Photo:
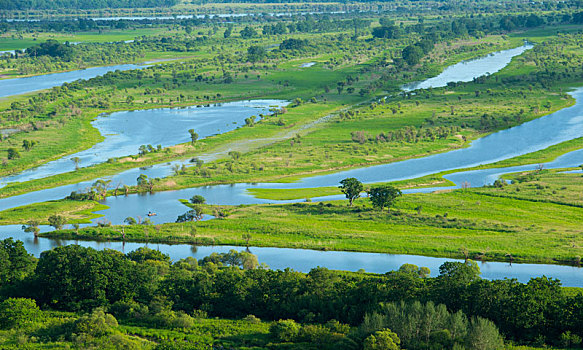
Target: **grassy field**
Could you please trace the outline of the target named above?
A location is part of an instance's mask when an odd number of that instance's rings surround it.
[[[250,245],[333,250],[414,254],[460,258],[466,249],[470,257],[501,261],[532,262],[575,264],[583,253],[583,240],[579,234],[580,218],[583,213],[583,201],[580,196],[580,174],[555,174],[550,172],[537,175],[531,180],[501,188],[484,188],[460,190],[429,194],[407,194],[400,199],[390,213],[374,210],[366,198],[358,199],[353,207],[348,207],[346,201],[337,201],[316,203],[276,204],[228,207],[220,208],[229,215],[223,219],[192,223],[159,225],[155,231],[139,226],[125,226],[126,240],[157,242],[232,245],[246,245],[243,234],[251,234]],[[49,237],[120,240],[120,228],[97,228],[91,227],[75,232],[68,230],[43,234]],[[205,211],[212,213],[218,208],[207,206]],[[196,228],[194,235],[191,226]]]
[[[14,223],[24,224],[29,220],[35,220],[42,225],[48,225],[48,218],[52,215],[57,214],[66,217],[69,224],[78,223],[90,223],[90,220],[102,216],[92,213],[96,211],[107,209],[107,206],[91,201],[80,202],[68,200],[59,200],[32,204],[26,206],[9,209],[1,212],[0,217],[0,225],[4,225]],[[28,218],[28,220],[23,220],[23,218]]]

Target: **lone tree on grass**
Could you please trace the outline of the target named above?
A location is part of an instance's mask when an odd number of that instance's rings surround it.
[[[188,132],[189,132],[191,137],[191,141],[192,145],[194,145],[198,139],[199,135],[196,133],[194,129],[189,129]]]
[[[339,182],[341,185],[339,187],[349,201],[349,206],[352,206],[354,200],[358,198],[360,194],[364,189],[363,185],[360,181],[355,178],[347,178]]]
[[[378,208],[382,211],[386,206],[390,212],[390,208],[394,203],[397,198],[402,195],[400,190],[390,185],[384,185],[370,188],[367,192],[370,198],[372,205],[376,208]]]

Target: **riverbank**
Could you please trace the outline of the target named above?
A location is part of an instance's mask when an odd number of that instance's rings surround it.
[[[78,231],[66,230],[43,233],[43,237],[63,239],[83,239],[115,241],[125,240],[129,241],[156,243],[188,243],[198,245],[247,245],[272,247],[407,254],[455,258],[467,257],[495,261],[576,265],[583,253],[583,240],[578,235],[579,219],[583,211],[581,207],[570,202],[536,200],[537,192],[525,190],[536,187],[537,182],[508,185],[505,191],[512,193],[523,190],[524,196],[503,196],[497,188],[464,189],[445,193],[421,194],[408,194],[399,199],[390,213],[373,210],[366,198],[356,200],[354,207],[348,207],[345,200],[314,203],[272,204],[245,206],[205,206],[205,212],[217,215],[218,210],[225,218],[191,223],[174,223],[152,226],[140,225],[84,228]],[[538,193],[539,198],[554,190],[563,194],[578,191],[580,174],[560,174],[560,183],[547,188],[544,193]],[[544,181],[555,181],[550,177]]]

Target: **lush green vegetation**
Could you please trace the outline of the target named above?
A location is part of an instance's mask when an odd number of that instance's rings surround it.
[[[4,79],[123,63],[155,62],[140,70],[120,71],[42,91],[0,100],[0,126],[9,131],[0,138],[0,177],[16,173],[92,146],[104,138],[90,124],[100,114],[118,111],[202,105],[256,98],[286,99],[291,103],[259,118],[247,118],[245,126],[228,133],[199,139],[195,129],[183,130],[193,141],[150,152],[145,149],[85,168],[0,188],[0,198],[91,180],[94,186],[61,200],[28,205],[0,212],[0,224],[20,224],[27,235],[56,238],[281,247],[399,253],[465,258],[466,263],[444,263],[437,278],[430,278],[428,269],[411,265],[382,275],[314,269],[308,273],[270,270],[246,251],[173,261],[155,250],[143,249],[126,254],[70,246],[44,251],[38,260],[27,254],[21,241],[0,240],[0,348],[159,349],[522,349],[543,347],[580,348],[582,294],[578,288],[561,288],[559,281],[539,277],[525,284],[512,280],[483,281],[473,260],[556,263],[580,266],[583,243],[579,233],[583,208],[581,174],[542,170],[507,175],[490,187],[401,195],[401,189],[447,185],[442,173],[388,184],[363,185],[356,179],[347,179],[336,187],[289,190],[258,189],[251,193],[264,198],[298,200],[318,196],[344,194],[348,200],[264,205],[212,206],[199,196],[183,200],[185,212],[172,223],[153,225],[150,220],[126,218],[125,225],[110,225],[104,220],[95,227],[79,228],[105,206],[97,202],[105,197],[238,182],[295,181],[302,177],[423,156],[467,146],[472,139],[515,126],[572,105],[571,87],[580,86],[583,73],[583,12],[579,1],[552,2],[480,1],[470,2],[412,1],[331,3],[203,3],[199,1],[42,1],[0,0],[3,17],[40,17],[39,22],[0,21],[0,49],[18,51],[0,56],[0,73]],[[498,73],[438,88],[403,93],[401,85],[434,76],[450,64],[520,45],[526,40],[538,43]],[[161,180],[139,176],[135,183],[117,185],[101,178],[127,170],[177,160],[191,160],[192,167],[175,167],[173,175]],[[497,167],[544,162],[583,146],[581,137],[537,152],[479,167]],[[116,20],[75,19],[82,16],[132,15],[149,17],[197,13],[264,13],[251,16]],[[41,234],[39,226],[49,224],[57,230]],[[280,11],[293,14],[278,17],[267,13]],[[215,219],[202,222],[203,214],[213,214]],[[41,18],[59,11],[59,18]]]
[[[480,258],[485,260],[579,264],[583,242],[578,234],[582,204],[580,197],[580,174],[537,175],[530,177],[520,177],[522,183],[498,187],[459,190],[432,194],[409,194],[399,197],[389,213],[373,208],[370,201],[364,198],[355,200],[353,207],[349,207],[345,201],[336,201],[313,203],[276,204],[230,207],[226,206],[206,206],[203,211],[221,218],[217,220],[159,225],[155,230],[143,225],[125,226],[123,238],[120,227],[89,227],[77,231],[67,230],[43,234],[50,237],[165,242],[185,242],[203,245],[211,244],[269,246],[317,249],[399,253],[439,256]],[[537,181],[541,176],[552,184]]]
[[[267,349],[398,349],[402,346],[408,349],[502,349],[504,341],[535,344],[579,345],[581,341],[578,325],[582,295],[563,291],[559,281],[539,277],[524,285],[513,280],[488,281],[479,278],[479,268],[474,261],[443,263],[437,278],[428,278],[429,269],[405,264],[398,270],[381,275],[337,272],[318,267],[307,274],[287,270],[278,271],[257,267],[257,259],[248,252],[214,254],[199,261],[189,258],[172,263],[168,257],[154,250],[142,248],[126,255],[112,250],[97,251],[77,246],[59,247],[43,253],[38,261],[27,254],[20,242],[9,239],[0,242],[1,275],[0,296],[0,341],[3,347],[14,348],[26,344],[33,348],[60,347],[115,349],[119,348],[202,349],[219,347]],[[210,319],[220,316],[231,320]]]

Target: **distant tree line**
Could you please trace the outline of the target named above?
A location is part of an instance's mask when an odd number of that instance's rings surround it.
[[[0,0],[0,10],[47,10],[70,9],[96,9],[119,8],[143,8],[170,7],[176,5],[179,0]]]

